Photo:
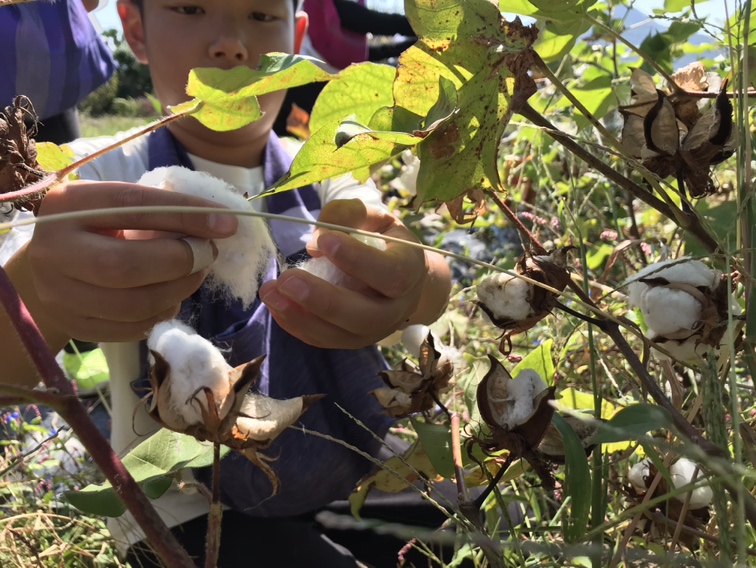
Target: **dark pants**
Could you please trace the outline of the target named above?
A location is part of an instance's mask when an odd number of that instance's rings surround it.
[[[80,128],[77,109],[74,107],[54,116],[41,120],[37,126],[38,130],[37,135],[34,137],[36,142],[51,142],[59,145],[67,143],[81,137],[81,133]]]

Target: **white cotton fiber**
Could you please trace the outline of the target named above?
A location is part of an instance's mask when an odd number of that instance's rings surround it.
[[[262,218],[247,215],[238,217],[238,230],[232,237],[214,240],[219,255],[212,266],[207,285],[213,290],[222,291],[241,300],[246,308],[251,305],[257,294],[259,279],[276,249],[269,232],[267,224]],[[235,210],[254,211],[248,200],[234,191],[233,187],[223,181],[203,172],[196,172],[180,166],[173,166],[154,169],[144,174],[138,183],[207,199]]]
[[[513,402],[507,414],[504,418],[505,423],[510,429],[526,422],[534,412],[535,408],[535,397],[548,388],[547,383],[540,376],[537,372],[531,369],[525,369],[519,373],[515,378],[508,383],[508,394],[507,398]]]
[[[647,326],[661,336],[669,336],[681,331],[693,331],[701,317],[702,305],[698,300],[686,292],[662,287],[650,287],[641,294],[641,309]]]
[[[485,278],[477,285],[476,290],[478,300],[487,307],[496,319],[524,320],[531,315],[532,310],[529,300],[531,292],[531,285],[527,282],[514,276],[504,273],[496,273]]]
[[[331,262],[328,258],[324,256],[311,258],[297,265],[296,268],[303,270],[334,285],[352,289],[357,289],[361,285],[354,278],[345,273]],[[387,246],[385,240],[375,237],[368,236],[352,233],[351,237],[367,245],[382,251],[386,250]]]
[[[216,404],[220,404],[229,393],[229,380],[228,375],[231,368],[219,350],[210,342],[196,333],[193,329],[177,320],[172,320],[158,324],[154,327],[147,341],[148,348],[157,352],[170,364],[171,390],[171,405],[184,419],[188,425],[202,423],[199,401],[187,404],[200,388],[207,387],[213,392]],[[201,393],[198,400],[207,400]]]
[[[630,470],[627,477],[628,481],[633,487],[638,494],[645,494],[647,490],[646,480],[650,475],[650,468],[651,460],[647,458],[635,464]]]
[[[670,477],[675,488],[679,488],[704,478],[703,472],[697,470],[696,464],[687,458],[680,458],[678,461],[671,465],[669,469]],[[710,486],[704,485],[690,492],[689,509],[698,509],[710,505],[713,499],[713,492]],[[679,501],[684,502],[687,498],[687,494],[683,494],[676,497]]]

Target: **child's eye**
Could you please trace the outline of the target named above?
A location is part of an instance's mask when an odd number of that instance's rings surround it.
[[[178,6],[173,8],[173,11],[183,15],[193,16],[194,15],[200,15],[204,13],[201,7],[196,6],[192,6],[188,5],[189,6]]]
[[[272,15],[259,12],[253,12],[250,17],[254,20],[262,22],[271,22],[277,19],[276,17]]]

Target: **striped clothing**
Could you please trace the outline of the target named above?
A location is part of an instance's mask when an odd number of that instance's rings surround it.
[[[74,107],[88,95],[107,81],[114,72],[115,64],[109,50],[92,25],[80,0],[58,0],[54,2],[37,1],[0,7],[0,106],[6,106],[18,95],[25,95],[30,98],[38,115],[42,119],[54,116]]]

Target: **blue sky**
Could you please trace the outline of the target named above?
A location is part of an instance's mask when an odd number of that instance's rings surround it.
[[[120,23],[116,10],[116,0],[100,0],[100,7],[92,14],[97,23],[102,30],[113,28],[120,29]],[[697,10],[701,17],[708,17],[723,22],[725,18],[725,1],[732,11],[736,0],[696,0]],[[382,11],[399,12],[403,11],[403,0],[367,0],[368,6]],[[633,6],[641,12],[650,13],[653,9],[663,7],[664,0],[637,0]]]

